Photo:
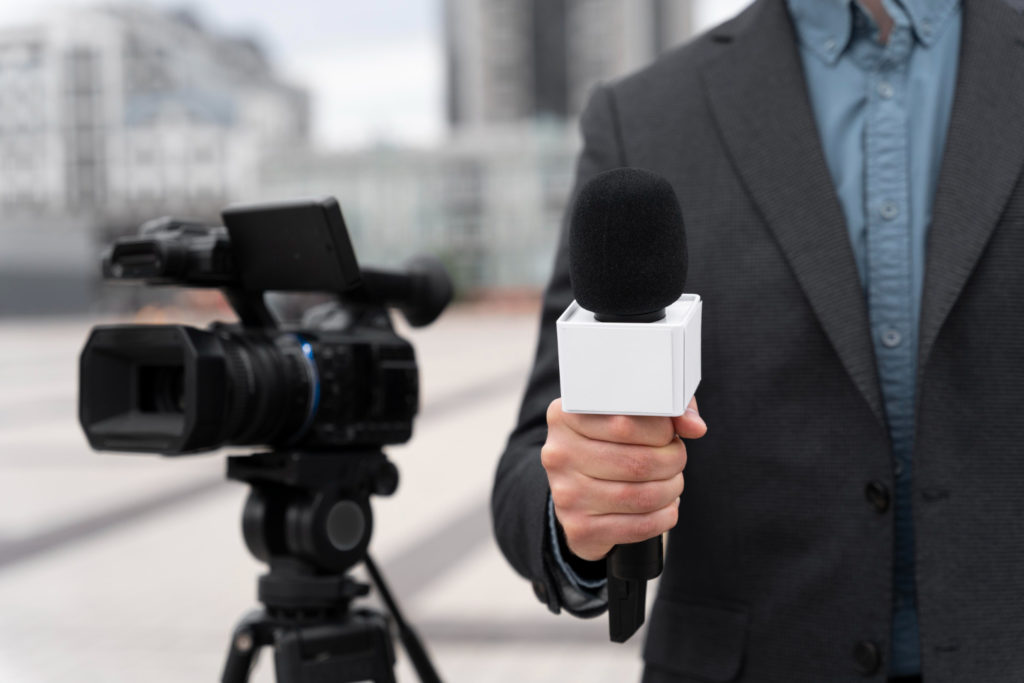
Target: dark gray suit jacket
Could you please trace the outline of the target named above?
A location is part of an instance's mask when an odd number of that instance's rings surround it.
[[[581,123],[586,144],[578,165],[578,183],[614,166],[651,168],[671,180],[684,208],[690,250],[688,290],[704,297],[703,376],[697,399],[711,431],[691,444],[679,524],[670,534],[666,567],[648,629],[645,682],[815,682],[884,680],[890,635],[893,515],[865,498],[869,482],[893,489],[892,463],[865,304],[841,209],[823,157],[785,0],[760,0],[742,15],[617,84],[596,91]],[[919,390],[913,498],[923,673],[927,683],[1024,681],[1024,179],[1024,18],[1002,0],[964,0],[964,27],[958,83],[929,235],[920,339]],[[512,565],[533,582],[536,594],[556,612],[566,599],[548,554],[544,521],[548,488],[538,454],[546,436],[545,408],[559,393],[554,321],[571,299],[564,234],[544,306],[537,357],[518,423],[498,468],[492,503],[497,539]]]

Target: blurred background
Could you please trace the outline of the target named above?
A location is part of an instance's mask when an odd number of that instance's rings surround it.
[[[532,354],[539,293],[546,279],[580,144],[576,120],[594,83],[627,74],[743,8],[748,0],[378,0],[374,2],[233,0],[96,3],[0,1],[0,681],[187,681],[217,679],[233,621],[255,604],[255,578],[262,569],[246,552],[237,526],[245,487],[223,482],[223,458],[94,455],[76,424],[77,354],[93,323],[131,320],[202,323],[232,315],[217,294],[109,286],[100,282],[98,263],[103,246],[155,216],[172,215],[217,223],[226,204],[331,194],[339,199],[360,262],[393,267],[417,252],[433,252],[447,264],[457,285],[458,302],[434,325],[420,330],[399,329],[416,345],[423,381],[422,411],[412,443],[389,451],[404,476],[398,494],[375,504],[377,523],[372,548],[428,641],[446,681],[632,680],[638,675],[639,637],[624,647],[607,644],[604,622],[551,617],[501,559],[490,536],[487,502],[493,470],[514,416]],[[253,680],[274,680],[266,659]],[[399,680],[416,680],[402,660]]]

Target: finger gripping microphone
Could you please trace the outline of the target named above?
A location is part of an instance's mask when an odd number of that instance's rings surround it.
[[[596,175],[579,190],[571,217],[569,237],[569,272],[575,300],[556,321],[562,406],[566,412],[620,415],[676,416],[683,414],[700,381],[701,297],[683,293],[687,268],[687,249],[681,209],[670,182],[657,174],[636,168],[620,168]],[[627,641],[645,621],[646,582],[660,575],[663,565],[663,548],[660,536],[642,542],[616,546],[607,557],[610,639],[615,642]]]

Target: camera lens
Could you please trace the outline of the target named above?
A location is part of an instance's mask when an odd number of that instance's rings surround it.
[[[411,422],[418,405],[418,380],[413,349],[401,339],[308,331],[298,333],[217,324],[207,330],[175,325],[100,326],[94,329],[81,356],[80,422],[94,449],[175,455],[210,450],[227,445],[324,450],[404,442],[411,436]]]
[[[184,413],[184,392],[185,372],[183,366],[153,366],[139,365],[138,370],[138,387],[139,411],[145,413]]]
[[[227,444],[238,445],[261,444],[286,445],[301,437],[316,415],[320,387],[311,344],[296,335],[216,326],[208,332],[185,326],[107,326],[94,329],[81,356],[80,420],[92,446],[97,449],[178,454],[214,449]]]
[[[226,363],[228,392],[225,419],[224,443],[237,445],[287,443],[299,439],[315,415],[319,387],[318,376],[310,344],[297,335],[281,334],[273,337],[224,331],[221,336]]]

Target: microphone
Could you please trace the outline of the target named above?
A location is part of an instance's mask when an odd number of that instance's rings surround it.
[[[667,180],[653,172],[632,168],[619,168],[596,175],[579,190],[571,216],[569,240],[570,277],[574,294],[580,306],[595,313],[597,320],[604,322],[652,322],[663,318],[665,307],[675,302],[683,292],[687,269],[686,241],[681,210],[673,189]]]
[[[569,272],[575,299],[556,322],[562,406],[567,412],[621,415],[677,416],[683,414],[700,381],[701,299],[697,294],[683,294],[687,268],[687,252],[682,213],[671,183],[656,173],[634,168],[619,168],[595,176],[578,191],[569,226]],[[663,546],[659,537],[614,547],[607,557],[610,640],[621,643],[629,639],[645,621],[646,582],[660,575],[663,567]]]

